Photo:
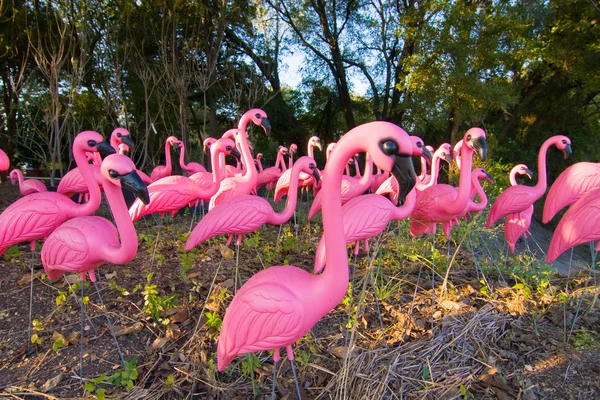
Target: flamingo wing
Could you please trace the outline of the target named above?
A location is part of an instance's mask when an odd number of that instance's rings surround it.
[[[46,240],[42,248],[41,255],[42,263],[45,271],[51,280],[56,280],[65,272],[82,272],[86,270],[88,266],[87,260],[89,249],[87,242],[85,233],[72,226],[61,226],[54,231]]]
[[[589,192],[574,203],[563,216],[560,221],[554,232],[551,240],[546,258],[547,262],[552,262],[566,250],[580,244],[593,241],[600,239],[600,188]]]
[[[219,371],[224,369],[236,355],[251,352],[281,348],[294,343],[303,334],[304,322],[304,309],[300,300],[293,291],[284,284],[273,282],[263,282],[259,279],[251,279],[242,288],[234,298],[225,315],[218,343],[217,354]],[[259,277],[257,273],[253,278]]]
[[[37,194],[32,194],[18,200],[9,206],[0,216],[0,255],[9,247],[15,244],[23,242],[41,239],[49,234],[59,225],[68,218],[67,214],[61,211],[57,201],[52,201],[56,199],[42,197]],[[63,195],[55,194],[57,196],[64,197]]]
[[[185,246],[186,252],[203,242],[215,236],[223,234],[243,234],[252,232],[259,228],[268,221],[268,216],[274,213],[269,203],[261,197],[249,195],[242,195],[217,205],[206,214],[195,227],[187,241]]]
[[[61,179],[57,188],[57,193],[67,194],[80,193],[87,192],[87,186],[80,172],[79,168],[74,168],[66,173]]]
[[[24,195],[28,195],[34,193],[38,193],[45,192],[47,191],[47,187],[40,181],[36,179],[29,179],[24,181],[22,186],[21,187],[21,191]]]
[[[547,223],[554,217],[559,210],[579,199],[589,191],[600,186],[600,163],[584,162],[580,162],[569,167],[562,172],[553,184],[549,191],[544,205],[543,214],[543,222]]]
[[[204,166],[196,162],[191,162],[186,165],[186,171],[191,174],[201,172],[207,172]]]
[[[281,170],[277,167],[268,167],[258,174],[257,181],[257,188],[264,184],[269,184],[267,183],[275,182],[279,179],[282,174]]]
[[[291,168],[282,173],[277,182],[274,195],[274,201],[279,201],[288,192],[291,180]]]
[[[197,184],[200,189],[204,190],[208,190],[211,185],[212,185],[213,181],[213,177],[212,173],[206,172],[197,172],[193,174],[189,177],[189,178]]]
[[[215,206],[238,196],[245,195],[250,193],[251,188],[246,189],[242,183],[236,178],[227,178],[222,181],[218,191],[211,199],[209,208],[211,209]]]
[[[523,235],[527,235],[534,209],[533,205],[532,205],[524,211],[519,213],[509,214],[506,216],[505,229],[505,238],[509,246],[510,252],[514,254],[515,245],[518,239]]]
[[[520,185],[517,185],[509,187],[500,194],[492,206],[486,223],[486,227],[489,228],[499,219],[506,215],[517,213],[524,211],[535,202],[539,198],[535,193],[532,187]]]
[[[140,199],[136,199],[128,211],[133,222],[145,215],[158,212],[163,213],[177,211],[194,200],[196,200],[195,191],[195,184],[189,178],[181,176],[168,176],[165,181],[159,180],[148,186],[148,190],[150,201],[148,205],[143,204]]]

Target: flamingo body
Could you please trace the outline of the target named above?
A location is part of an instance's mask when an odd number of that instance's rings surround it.
[[[0,172],[9,170],[10,165],[10,161],[7,154],[1,149],[0,150]]]
[[[594,188],[600,187],[600,163],[586,162],[580,162],[570,166],[563,171],[555,181],[551,187],[546,198],[543,211],[543,222],[548,223],[556,214],[560,210],[566,206],[571,204],[583,196],[589,191]]]

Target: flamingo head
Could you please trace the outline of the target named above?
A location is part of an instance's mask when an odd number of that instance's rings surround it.
[[[330,143],[329,143],[326,149],[326,157],[328,160],[329,156],[333,150],[333,149],[336,144],[336,142],[332,142]]]
[[[390,123],[386,123],[382,129],[373,130],[371,133],[371,138],[366,145],[364,150],[370,155],[375,165],[385,171],[391,172],[397,180],[399,185],[398,194],[398,200],[400,205],[404,204],[406,197],[415,185],[417,179],[412,160],[413,150],[413,145],[409,135],[402,128]]]
[[[571,145],[571,140],[566,136],[560,135],[556,135],[558,136],[555,136],[553,141],[558,149],[562,151],[564,154],[564,158],[566,159],[570,156],[572,152]]]
[[[469,147],[473,151],[478,153],[480,159],[484,162],[487,158],[487,145],[486,134],[484,130],[480,128],[470,128],[465,134],[463,138],[463,144]]]
[[[211,146],[217,141],[217,139],[210,137],[206,139],[205,139],[203,143],[203,146],[209,150],[210,150]]]
[[[126,155],[129,153],[129,147],[128,145],[124,143],[120,143],[118,146],[118,150],[119,154]]]
[[[279,151],[282,155],[287,156],[291,155],[290,154],[288,149],[284,146],[279,146]]]
[[[100,171],[102,178],[115,185],[126,189],[133,193],[137,197],[145,204],[149,204],[150,200],[147,187],[142,180],[136,171],[135,165],[126,155],[114,154],[107,157],[101,164]]]
[[[250,117],[252,121],[255,125],[260,126],[265,130],[266,135],[269,135],[271,131],[271,126],[269,120],[267,119],[267,115],[263,110],[259,109],[252,109],[246,112]]]
[[[529,179],[533,179],[533,178],[535,174],[532,170],[529,169],[527,165],[523,164],[518,164],[513,167],[513,170],[516,170],[516,173],[520,175],[527,175]]]
[[[449,163],[450,164],[451,164],[453,160],[452,149],[449,143],[444,143],[435,151],[434,155],[441,159],[443,159]]]
[[[292,155],[296,153],[297,151],[298,146],[295,144],[291,144],[289,148],[290,155],[291,153]]]
[[[14,185],[18,179],[18,173],[17,169],[13,169],[10,173],[9,178],[10,176],[11,183]]]
[[[235,158],[239,160],[241,159],[241,155],[237,148],[235,147],[235,143],[232,139],[228,138],[222,138],[217,140],[211,148],[211,152],[219,152],[231,155],[235,157]]]
[[[322,144],[320,138],[316,136],[312,136],[309,140],[309,146],[317,147],[321,152],[322,150]]]
[[[294,169],[299,167],[301,171],[310,174],[314,177],[316,184],[319,184],[321,177],[315,161],[311,158],[307,156],[303,156],[298,159],[294,165]]]
[[[485,179],[486,180],[492,184],[496,184],[494,179],[485,169],[481,168],[476,168],[473,172],[473,173],[477,178],[479,180]]]
[[[167,138],[167,142],[170,146],[179,151],[181,148],[183,143],[178,139],[174,136],[170,136]]]
[[[432,157],[432,153],[428,150],[423,141],[420,137],[416,136],[410,136],[411,141],[413,145],[413,155],[421,157],[424,157],[429,164],[431,164]]]
[[[256,155],[256,159],[261,160],[263,157],[263,153],[259,153]]]
[[[78,134],[74,140],[73,144],[73,148],[74,152],[76,151],[91,152],[99,152],[100,154],[105,156],[116,153],[116,151],[109,143],[105,142],[103,136],[97,132],[93,131],[83,131]]]
[[[130,135],[130,133],[127,129],[119,127],[115,129],[114,129],[111,135],[111,139],[116,139],[116,142],[121,143],[127,145],[130,149],[134,149],[134,144],[133,140]]]
[[[230,129],[225,132],[222,136],[224,138],[229,138],[235,140],[235,136],[237,135],[238,131],[238,130],[234,128],[235,129]]]

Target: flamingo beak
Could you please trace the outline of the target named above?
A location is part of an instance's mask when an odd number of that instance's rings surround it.
[[[430,165],[432,161],[432,155],[430,151],[425,147],[422,147],[422,156],[425,157],[425,158]]]
[[[312,174],[315,180],[315,185],[318,185],[320,182],[320,175],[319,170],[315,167],[317,166],[311,166],[312,172]]]
[[[484,172],[486,176],[486,178],[491,184],[495,184],[495,181],[493,177],[488,173],[486,172],[488,171],[484,171]]]
[[[230,154],[235,157],[238,161],[241,161],[241,154],[237,148],[233,148]]]
[[[253,141],[249,138],[247,140],[249,146],[251,150],[254,150],[255,145]]]
[[[447,153],[445,157],[445,160],[450,164],[454,163],[453,162],[453,157],[452,153]]]
[[[97,143],[96,147],[97,151],[101,154],[101,156],[105,157],[112,154],[116,154],[116,150],[108,143],[104,141],[103,142]]]
[[[119,177],[122,187],[128,190],[138,197],[145,205],[149,204],[150,200],[148,191],[147,187],[142,180],[135,170],[120,176]]]
[[[121,138],[122,142],[128,146],[130,152],[133,151],[134,145],[133,139],[128,135],[123,135]]]
[[[472,146],[477,152],[481,161],[485,161],[487,158],[487,143],[485,138],[483,137],[479,137],[472,140]]]
[[[409,192],[412,190],[416,183],[416,175],[411,156],[399,154],[395,156],[395,161],[394,166],[391,172],[397,180],[399,185],[398,194],[398,199],[399,205],[403,205]]]
[[[267,118],[263,118],[261,122],[261,125],[265,131],[266,135],[269,135],[271,132],[271,126],[270,122]]]
[[[564,159],[567,159],[572,153],[572,149],[570,144],[567,144],[564,150],[563,151],[564,155]]]
[[[526,168],[525,173],[528,177],[529,179],[533,179],[534,175],[535,177],[535,172],[529,169],[527,169]]]
[[[182,147],[182,142],[180,141],[173,143],[173,148],[177,150],[178,151],[180,151]]]
[[[315,147],[317,147],[321,152],[322,150],[322,144],[320,140],[320,139],[315,142]]]

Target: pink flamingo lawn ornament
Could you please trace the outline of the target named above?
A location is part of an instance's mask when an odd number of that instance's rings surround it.
[[[290,179],[292,171],[289,168],[287,171],[283,172],[277,181],[274,197],[275,202],[279,201],[283,196],[287,194],[290,187]],[[308,144],[307,153],[310,158],[314,160],[314,146],[322,150],[322,145],[320,140],[317,136],[313,136],[309,139]],[[315,184],[315,179],[313,175],[302,172],[299,176],[300,184],[301,187],[306,187]]]
[[[20,191],[23,196],[26,196],[33,193],[44,192],[48,191],[46,185],[39,180],[35,179],[30,179],[24,180],[23,172],[19,169],[13,169],[10,173],[10,178],[13,185],[18,181]]]
[[[525,211],[545,193],[547,187],[546,164],[546,155],[549,147],[553,145],[563,152],[566,159],[571,153],[571,142],[568,137],[561,135],[551,137],[544,142],[539,150],[538,159],[538,183],[534,186],[515,185],[508,188],[501,193],[494,203],[491,209],[485,227],[490,228],[497,220],[506,215],[520,213]]]
[[[198,185],[194,179],[178,175],[164,177],[154,182],[148,186],[148,190],[150,198],[149,205],[138,199],[132,204],[129,210],[129,214],[133,222],[146,215],[154,213],[161,213],[161,218],[168,212],[173,218],[175,213],[182,208],[198,200],[207,200],[218,191],[222,177],[220,168],[213,168],[212,181],[202,180],[202,186]],[[220,139],[211,146],[211,160],[214,165],[218,165],[219,159],[221,153],[239,155],[232,140],[227,138]]]
[[[472,160],[473,154],[476,150],[481,160],[485,160],[487,156],[486,134],[481,128],[471,128],[465,134],[463,140],[464,144],[462,150],[462,167],[460,172],[459,185],[458,189],[450,185],[444,184],[439,184],[428,187],[417,194],[417,204],[411,216],[410,233],[415,236],[428,232],[435,233],[437,223],[449,222],[461,217],[465,212],[470,200],[471,188]]]
[[[179,144],[180,151],[179,164],[182,170],[186,171],[190,175],[199,172],[206,172],[205,167],[199,163],[195,162],[185,163],[185,148],[184,143],[180,141]]]
[[[258,191],[262,185],[267,185],[267,190],[272,184],[276,183],[281,176],[287,169],[286,165],[284,161],[284,156],[287,156],[289,154],[289,150],[283,146],[279,146],[275,166],[267,168],[265,168],[258,174],[256,187],[256,191]],[[262,163],[259,165],[262,166]]]
[[[342,204],[344,204],[351,199],[362,194],[371,186],[372,176],[372,170],[373,168],[371,159],[369,154],[367,153],[366,158],[364,175],[357,179],[354,177],[347,175],[343,176],[341,190],[342,200]],[[320,191],[318,192],[313,201],[309,210],[308,217],[309,220],[313,218],[321,209],[322,199],[322,195]],[[349,161],[354,155],[354,154],[349,157]]]
[[[543,222],[548,223],[556,214],[561,209],[573,203],[591,190],[600,186],[600,163],[590,162],[580,162],[570,166],[563,171],[555,181],[551,187],[546,198],[543,211]]]
[[[30,282],[30,297],[28,339],[28,347],[30,342],[32,292],[33,284],[33,253],[35,249],[35,241],[46,237],[65,221],[71,218],[79,216],[90,215],[96,211],[100,203],[101,197],[100,190],[92,174],[91,167],[87,162],[85,153],[98,151],[108,154],[116,152],[109,144],[103,141],[102,135],[93,131],[85,131],[78,134],[73,141],[73,155],[76,163],[87,183],[90,196],[89,201],[84,204],[78,204],[62,194],[54,192],[49,192],[34,193],[19,199],[6,208],[0,215],[0,256],[10,246],[23,242],[29,242],[32,253],[32,262],[30,268],[31,277]]]
[[[217,205],[231,198],[244,194],[249,194],[255,189],[258,173],[255,167],[248,143],[246,130],[250,120],[256,125],[262,127],[267,135],[270,133],[271,127],[266,114],[263,110],[257,109],[251,109],[242,115],[239,122],[236,137],[236,145],[242,155],[242,160],[246,169],[244,176],[227,178],[222,181],[218,191],[210,200],[209,209],[213,208]]]
[[[588,242],[598,241],[592,253],[592,270],[595,266],[595,251],[600,250],[600,224],[598,211],[600,208],[600,189],[596,188],[589,191],[577,200],[565,213],[554,231],[548,250],[546,257],[546,261],[550,263],[554,261],[563,253],[570,248]]]
[[[157,180],[171,175],[172,171],[171,157],[170,150],[171,146],[177,150],[180,150],[180,141],[174,136],[169,136],[165,143],[165,165],[159,165],[155,167],[152,171],[150,175],[152,182],[157,181]]]
[[[527,236],[531,221],[534,209],[533,204],[525,210],[519,213],[511,214],[507,215],[505,223],[505,238],[508,244],[510,252],[514,254],[515,246],[518,239],[523,235]],[[519,185],[516,179],[516,175],[527,175],[531,180],[533,176],[533,172],[524,164],[518,164],[512,168],[509,174],[509,179],[511,186]]]
[[[222,203],[211,210],[206,215],[195,227],[185,245],[185,250],[188,251],[212,237],[223,234],[229,234],[227,246],[231,243],[233,236],[237,234],[237,245],[241,244],[243,234],[254,232],[265,224],[281,225],[290,219],[296,207],[298,183],[292,181],[291,192],[293,196],[289,198],[285,209],[280,213],[275,212],[269,202],[260,197],[251,195],[243,195]],[[303,172],[318,176],[318,171],[314,160],[307,156],[299,158],[292,168],[292,178],[297,177]]]
[[[430,180],[432,174],[428,174],[427,167],[428,163],[426,158],[421,157],[421,171],[417,178],[422,184],[428,184]],[[426,146],[425,146],[430,153],[433,154],[435,153],[436,149],[429,145],[428,145]]]
[[[116,227],[106,219],[96,216],[82,216],[66,221],[52,232],[45,241],[41,251],[41,258],[44,269],[50,280],[56,280],[66,272],[80,274],[81,284],[81,297],[83,298],[83,282],[88,274],[95,288],[120,357],[126,372],[128,370],[98,289],[94,269],[107,261],[113,264],[126,264],[135,257],[138,247],[138,240],[134,226],[129,217],[121,188],[126,188],[146,203],[150,202],[146,186],[136,172],[135,164],[125,155],[114,154],[107,157],[101,165],[101,178],[109,206],[116,223]],[[83,338],[83,307],[81,307],[80,337]],[[82,367],[82,348],[83,340],[80,340],[80,372]]]
[[[285,347],[295,376],[292,345],[309,331],[323,316],[336,307],[347,292],[349,276],[345,240],[341,234],[343,227],[341,200],[341,189],[342,175],[348,159],[358,151],[367,152],[378,166],[397,175],[402,187],[411,187],[410,178],[416,179],[411,159],[412,147],[408,134],[396,125],[387,122],[377,121],[359,126],[349,131],[337,144],[324,170],[323,201],[323,225],[326,247],[327,267],[321,275],[314,275],[294,266],[276,266],[260,271],[249,279],[240,289],[225,313],[217,348],[217,365],[219,371],[223,371],[237,354],[274,349],[273,359],[276,365],[280,358],[280,348]],[[277,368],[275,364],[272,391],[273,396]],[[297,395],[301,398],[296,378]]]

